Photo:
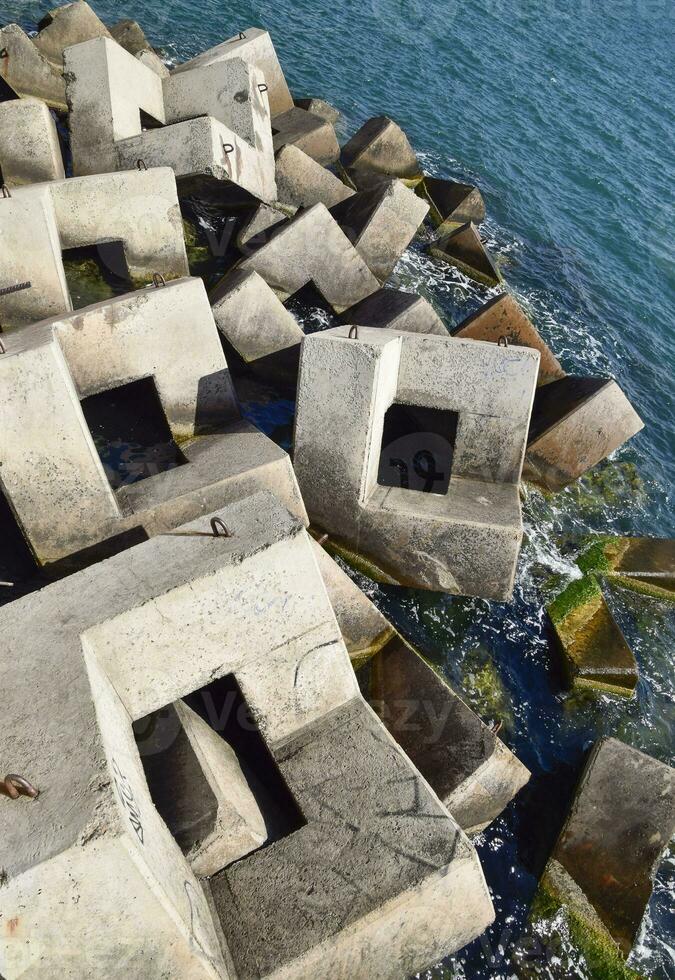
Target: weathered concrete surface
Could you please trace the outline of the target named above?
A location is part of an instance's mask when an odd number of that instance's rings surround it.
[[[669,539],[622,537],[607,537],[601,539],[600,547],[596,547],[597,558],[591,562],[588,552],[579,559],[580,564],[584,558],[584,567],[588,569],[588,563],[595,567],[598,573],[606,577],[610,582],[659,600],[671,601],[675,600],[675,540]]]
[[[399,180],[392,180],[372,190],[359,192],[331,208],[330,212],[381,283],[386,281],[403,253],[417,233],[428,211],[428,205]]]
[[[559,491],[582,475],[642,429],[644,424],[616,382],[611,379],[567,376],[540,388],[535,399],[524,470],[524,477],[553,491]]]
[[[322,202],[328,209],[354,195],[354,191],[348,187],[331,172],[319,164],[294,144],[285,144],[276,155],[276,179],[278,200],[287,205],[306,208]]]
[[[493,342],[497,343],[503,336],[509,344],[528,347],[538,350],[540,354],[539,385],[547,384],[565,376],[565,372],[556,358],[539,334],[534,325],[513,296],[507,292],[491,299],[471,315],[461,322],[453,332],[453,336]]]
[[[154,54],[154,51],[148,41],[142,28],[135,20],[129,19],[124,19],[113,25],[109,29],[110,33],[114,40],[130,53],[136,57],[145,54]]]
[[[300,344],[304,336],[302,329],[292,315],[283,305],[269,286],[255,271],[235,270],[224,279],[211,296],[214,320],[221,334],[232,346],[247,364],[253,364],[260,359]]]
[[[141,721],[145,731],[136,735],[144,771],[151,794],[161,816],[182,850],[196,876],[210,876],[264,844],[268,836],[264,817],[243,772],[234,750],[224,738],[181,700]]]
[[[341,316],[344,323],[416,333],[431,334],[447,337],[449,332],[429,301],[419,295],[389,288],[382,288],[348,310]]]
[[[480,190],[476,186],[453,181],[426,176],[417,188],[418,193],[423,193],[430,205],[430,216],[435,224],[442,227],[442,234],[448,232],[457,226],[470,222],[480,224],[485,218],[485,205]]]
[[[535,905],[535,916],[556,914],[568,921],[573,941],[579,945],[595,975],[620,975],[613,971],[629,953],[637,937],[642,919],[652,891],[656,867],[675,830],[675,770],[614,738],[604,738],[597,742],[584,769],[569,816],[543,875]]]
[[[17,24],[11,24],[0,30],[0,50],[7,51],[7,57],[0,59],[0,75],[19,96],[31,96],[44,101],[50,106],[61,111],[67,111],[65,84],[60,71],[43,57],[33,42]]]
[[[287,213],[279,207],[272,207],[266,204],[260,204],[238,232],[236,240],[238,248],[246,256],[269,240],[269,232],[275,226],[286,220],[290,216],[292,217],[296,209],[290,208],[291,214]]]
[[[287,145],[294,145],[322,166],[330,165],[339,158],[340,150],[333,125],[320,117],[295,106],[281,114],[272,117],[272,127],[275,152]]]
[[[298,107],[322,118],[326,121],[334,125],[340,117],[341,113],[334,107],[323,99],[317,98],[307,98],[303,99],[295,99],[294,104]]]
[[[169,77],[170,71],[168,67],[154,51],[142,50],[135,56],[140,63],[153,71],[163,80]]]
[[[417,652],[397,636],[378,652],[362,671],[368,699],[391,734],[432,787],[462,829],[468,834],[476,833],[488,826],[503,810],[530,778],[530,773],[500,739],[476,715]]]
[[[240,268],[258,272],[283,302],[311,281],[318,290],[338,314],[379,289],[379,283],[324,205],[318,203],[278,229],[266,244],[242,261]]]
[[[0,199],[0,287],[7,287],[30,283],[30,287],[0,297],[0,321],[5,329],[23,326],[40,319],[70,310],[72,306],[61,255],[61,243],[49,185],[34,185],[29,195],[20,195],[16,190],[10,199]]]
[[[1,915],[19,927],[1,931],[0,970],[10,978],[36,969],[61,976],[65,949],[70,974],[111,976],[223,978],[236,975],[354,975],[357,962],[369,976],[394,977],[414,972],[474,938],[494,917],[476,853],[424,781],[363,702],[304,528],[268,493],[217,512],[233,536],[213,537],[208,531],[208,517],[143,544],[0,610],[2,672],[11,689],[32,691],[27,713],[0,718],[0,739],[14,766],[41,788],[38,822],[32,805],[0,808]],[[260,731],[307,823],[299,831],[227,867],[212,879],[214,902],[210,903],[152,802],[131,724],[217,679],[233,673]],[[299,870],[312,898],[309,915],[305,891],[298,888]],[[28,621],[42,640],[38,650],[25,628]],[[226,968],[216,935],[224,936],[223,954],[236,970]],[[58,908],[58,942],[54,940],[54,917]]]
[[[268,89],[268,96],[272,117],[281,114],[292,108],[294,104],[280,65],[269,33],[257,28],[249,28],[240,35],[232,38],[174,69],[173,75],[232,58],[240,58],[261,71]]]
[[[0,103],[0,170],[4,184],[10,187],[65,178],[63,161],[55,123],[47,104],[32,98],[25,98]]]
[[[68,47],[100,37],[112,38],[110,32],[85,0],[76,0],[55,9],[40,23],[44,25],[33,40],[33,42],[42,56],[54,65],[60,73],[63,68],[64,51]]]
[[[392,978],[413,974],[464,944],[492,920],[489,898],[478,879],[471,847],[427,785],[361,698],[356,698],[279,745],[274,753],[282,774],[298,802],[308,824],[290,836],[228,868],[210,880],[214,904],[225,927],[237,971],[243,976],[308,977],[362,977]]]
[[[483,244],[477,230],[472,222],[467,222],[436,241],[429,246],[429,253],[435,257],[443,260],[456,267],[468,277],[484,285],[491,286],[497,285],[502,281],[502,277],[492,257]]]
[[[379,116],[367,121],[342,149],[340,160],[345,169],[360,169],[371,170],[398,177],[413,178],[420,174],[421,169],[415,154],[405,134],[395,122],[387,117]]]
[[[312,521],[358,551],[402,583],[432,589],[506,600],[511,593],[522,532],[518,487],[539,360],[538,352],[438,337],[365,328],[350,340],[347,326],[308,336],[303,342],[296,417],[294,466]],[[384,446],[385,418],[393,403],[430,410],[437,429],[428,432],[419,421],[408,433],[388,435]],[[446,490],[419,493],[405,484],[419,475],[421,489],[433,489],[444,479]],[[382,477],[382,462],[395,466],[401,485]]]

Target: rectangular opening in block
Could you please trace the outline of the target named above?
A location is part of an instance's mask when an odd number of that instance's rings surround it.
[[[113,489],[134,483],[185,464],[187,460],[173,439],[153,378],[146,378],[84,398],[80,404],[108,478]]]
[[[139,111],[141,127],[143,131],[154,129],[164,128],[164,124],[145,111],[141,109]]]
[[[197,872],[211,874],[237,859],[292,833],[304,825],[305,821],[252,717],[245,699],[233,675],[229,675],[134,723],[134,734],[151,795],[160,815]]]
[[[93,245],[63,250],[62,254],[66,278],[74,308],[79,309],[129,292],[132,288],[131,279],[122,242],[112,241]]]
[[[393,403],[385,415],[382,444],[380,452],[378,483],[382,485],[442,495],[448,492],[459,417],[457,412]]]

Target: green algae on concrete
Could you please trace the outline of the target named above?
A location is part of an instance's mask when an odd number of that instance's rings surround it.
[[[462,665],[461,687],[465,698],[470,707],[487,723],[495,723],[506,731],[513,731],[515,723],[510,697],[497,668],[489,652],[479,645],[467,654]]]
[[[118,293],[112,284],[107,281],[102,272],[99,264],[93,257],[77,258],[71,259],[64,256],[64,266],[66,278],[74,309],[78,309],[114,298]]]

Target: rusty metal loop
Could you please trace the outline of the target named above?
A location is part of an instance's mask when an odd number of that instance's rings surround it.
[[[240,31],[238,35],[238,39],[242,40],[247,38],[245,33]]]
[[[215,517],[211,519],[210,525],[214,537],[233,537],[230,531],[220,517]]]
[[[0,189],[3,199],[10,199],[12,197],[9,187],[4,183]]]
[[[503,347],[505,348],[509,346],[509,342],[507,337],[504,335],[500,335],[498,339],[498,346]]]
[[[503,726],[503,720],[499,720],[492,728],[492,731],[495,736],[498,735],[501,730]]]
[[[352,326],[349,331],[348,338],[351,339],[358,339],[358,326]]]
[[[0,354],[5,354],[7,349],[6,348],[3,341],[0,338]]]
[[[223,151],[227,154],[234,152],[235,147],[230,143],[224,143],[223,141],[222,145]]]
[[[0,793],[6,795],[11,799],[16,800],[20,795],[24,795],[34,799],[39,796],[39,790],[23,777],[16,774],[8,774],[3,781],[0,782]]]
[[[144,172],[142,171],[147,171],[147,166],[145,162],[142,158],[139,158],[136,162],[136,166],[139,171]]]
[[[264,83],[260,83],[258,86],[259,93],[263,93],[268,91],[268,85]]]
[[[155,272],[153,275],[152,280],[153,286],[157,289],[166,285],[166,281],[163,275],[159,273]]]

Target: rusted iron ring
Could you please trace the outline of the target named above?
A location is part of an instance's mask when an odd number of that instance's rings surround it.
[[[10,199],[12,197],[9,187],[4,183],[0,189],[0,193],[2,194],[3,199]]]
[[[152,280],[153,286],[156,288],[164,287],[166,285],[166,281],[163,275],[159,273],[155,272],[153,275]]]
[[[505,335],[501,335],[498,339],[498,346],[503,347],[505,348],[509,346],[509,342],[507,337]]]
[[[136,166],[138,170],[142,172],[147,170],[148,169],[146,164],[144,160],[140,158],[136,161]]]
[[[11,799],[16,800],[20,795],[24,795],[34,799],[39,796],[39,790],[23,777],[16,774],[8,774],[3,781],[0,781],[0,794],[6,795]]]
[[[210,525],[214,537],[233,537],[230,531],[220,517],[215,517],[211,519]]]
[[[349,333],[348,335],[348,339],[358,339],[358,326],[354,326],[350,327]]]

